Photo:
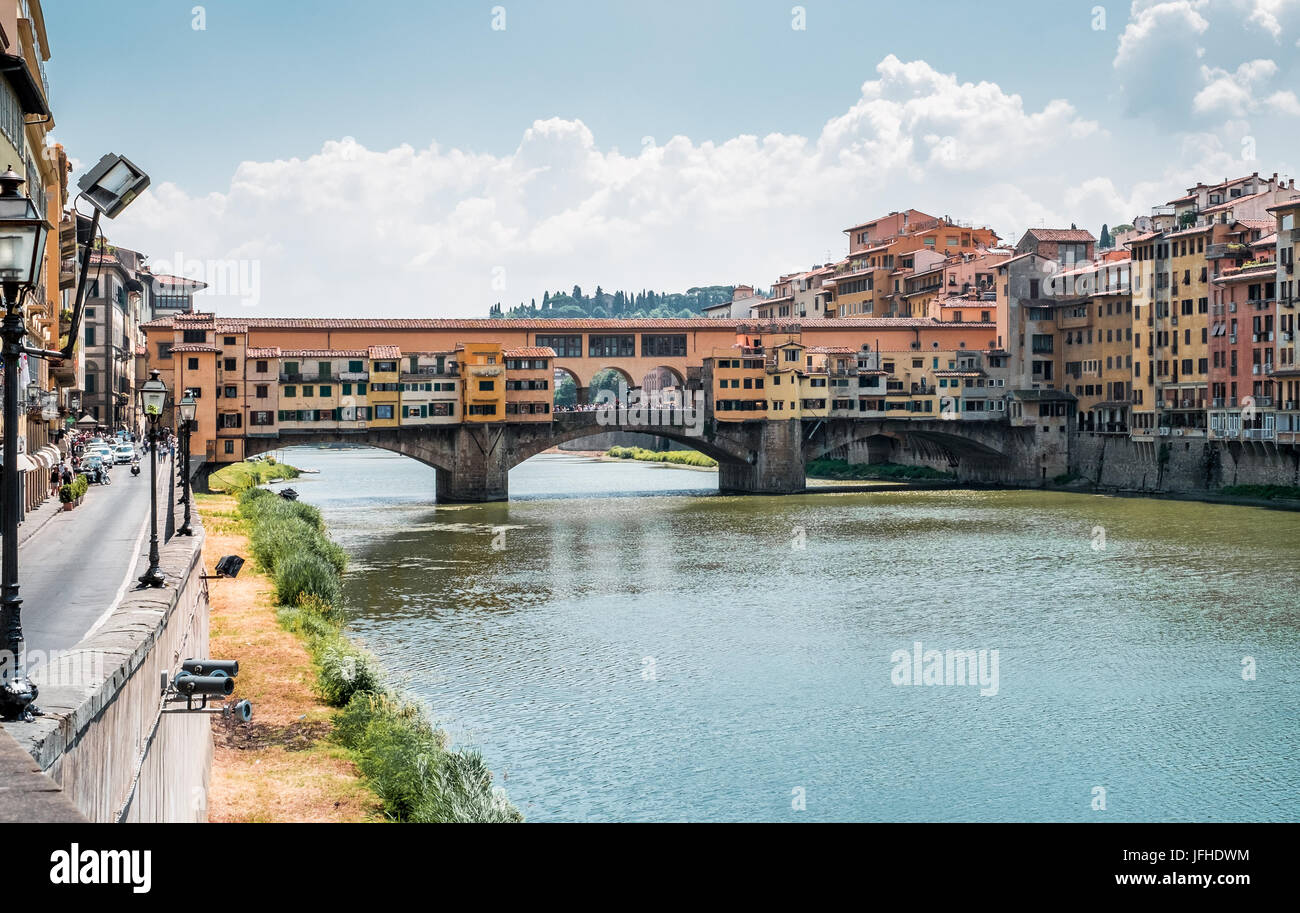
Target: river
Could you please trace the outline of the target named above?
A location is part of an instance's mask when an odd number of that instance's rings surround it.
[[[1215,821],[1296,820],[1300,813],[1300,605],[1296,595],[1300,514],[1221,505],[1028,491],[871,491],[746,498],[718,496],[715,474],[561,455],[538,456],[512,471],[510,504],[434,507],[434,470],[379,450],[286,450],[288,463],[322,471],[294,483],[303,500],[318,505],[352,561],[344,588],[357,637],[379,656],[393,679],[425,702],[456,743],[477,746],[530,821],[830,821]],[[984,683],[964,684],[926,652],[977,651]]]

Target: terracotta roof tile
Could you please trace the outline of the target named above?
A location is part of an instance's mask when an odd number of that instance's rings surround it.
[[[339,330],[498,330],[507,331],[530,330],[610,330],[711,329],[753,325],[753,318],[745,319],[696,317],[660,319],[643,318],[626,320],[582,318],[576,319],[546,319],[536,318],[514,319],[389,318],[385,319],[341,318],[247,318],[241,322],[249,331],[269,329]],[[867,327],[923,327],[943,325],[929,318],[860,318],[811,318],[786,321],[807,330]],[[178,314],[157,318],[143,326],[154,329],[174,327],[177,322],[187,323],[201,317],[211,318],[212,314],[202,315]]]
[[[555,358],[556,354],[555,350],[549,347],[540,347],[532,346],[507,349],[503,352],[503,356],[507,358]]]
[[[171,353],[221,353],[223,350],[216,346],[196,343],[194,344],[183,344],[172,346]]]
[[[281,355],[285,358],[318,358],[322,359],[333,358],[365,358],[368,354],[366,350],[353,350],[307,349],[302,350],[282,350]]]
[[[1056,229],[1034,228],[1028,230],[1028,234],[1040,241],[1057,241],[1074,242],[1095,241],[1096,239],[1089,230],[1071,229]]]

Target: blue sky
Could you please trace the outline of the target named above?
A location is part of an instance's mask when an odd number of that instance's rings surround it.
[[[134,0],[128,6],[47,0],[55,135],[83,165],[109,150],[127,154],[152,173],[155,189],[109,229],[115,241],[201,269],[234,265],[258,277],[258,294],[226,295],[212,307],[286,314],[340,312],[339,299],[378,294],[392,315],[481,314],[496,299],[510,304],[570,285],[672,289],[698,284],[770,281],[843,251],[842,227],[906,206],[991,225],[1011,239],[1029,225],[1125,221],[1197,181],[1297,167],[1300,0],[1139,0],[1135,3],[1057,2],[948,3],[805,2],[801,30],[791,0],[631,3],[522,0],[474,3],[214,0],[202,5],[204,29],[194,29],[194,0]],[[493,29],[495,5],[505,8],[505,30]]]
[[[743,133],[791,132],[809,136],[852,103],[880,58],[926,59],[967,79],[1012,84],[1030,108],[1108,82],[1114,35],[1090,29],[1092,2],[1006,2],[988,6],[954,3],[947,12],[921,13],[912,3],[808,2],[805,31],[794,31],[791,0],[629,3],[526,0],[469,3],[389,0],[360,5],[353,0],[215,0],[205,3],[206,30],[193,30],[192,0],[133,0],[126,15],[115,5],[52,0],[46,13],[54,52],[50,67],[60,137],[70,149],[126,148],[158,176],[198,193],[225,189],[239,161],[312,154],[326,140],[350,135],[371,149],[430,142],[497,153],[513,150],[523,129],[539,117],[581,118],[604,143],[633,151],[646,136],[722,141]],[[506,9],[506,29],[494,32],[492,8]],[[1086,114],[1106,101],[1092,94],[1078,107]],[[1070,48],[1070,65],[1062,66],[1056,48]],[[146,128],[154,116],[165,122],[163,129]],[[998,48],[1010,40],[1015,54]]]

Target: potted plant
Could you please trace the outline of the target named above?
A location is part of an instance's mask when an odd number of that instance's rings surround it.
[[[65,511],[69,511],[80,504],[89,487],[88,477],[79,473],[73,482],[60,488],[59,497]]]

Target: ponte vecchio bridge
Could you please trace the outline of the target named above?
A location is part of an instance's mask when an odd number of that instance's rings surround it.
[[[1015,422],[1004,382],[1008,367],[995,323],[948,323],[909,318],[820,320],[770,323],[702,318],[662,320],[407,320],[232,318],[195,312],[147,323],[143,370],[157,369],[171,391],[193,390],[200,406],[191,443],[195,457],[215,466],[296,444],[348,442],[392,450],[436,468],[439,501],[506,500],[509,469],[552,446],[611,430],[639,431],[678,441],[718,460],[720,489],[732,492],[785,493],[803,490],[806,461],[858,445],[883,454],[902,448],[984,475],[1036,477],[1037,422]],[[556,378],[572,377],[580,405],[598,374],[615,371],[635,401],[639,392],[655,406],[682,402],[702,413],[555,407]]]

